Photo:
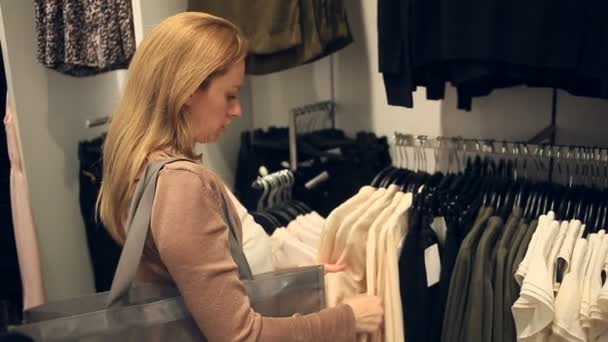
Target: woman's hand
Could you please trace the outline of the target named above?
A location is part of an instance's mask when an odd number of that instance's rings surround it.
[[[353,310],[355,318],[356,333],[372,333],[379,330],[383,322],[384,314],[384,310],[382,301],[378,296],[360,295],[348,299],[344,301],[344,304],[349,305]]]

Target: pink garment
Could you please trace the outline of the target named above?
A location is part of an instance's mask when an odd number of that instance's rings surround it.
[[[19,142],[9,101],[7,100],[4,122],[6,131],[8,151],[11,164],[10,180],[11,202],[14,231],[20,270],[23,289],[23,304],[24,310],[45,303],[45,294],[42,277],[39,246],[36,228],[33,217],[28,186],[20,156]]]

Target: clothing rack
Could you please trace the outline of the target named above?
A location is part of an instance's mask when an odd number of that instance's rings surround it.
[[[603,161],[607,156],[608,148],[604,148],[591,146],[573,145],[546,144],[535,144],[527,142],[486,139],[476,139],[457,137],[446,137],[440,136],[434,137],[430,137],[426,135],[415,135],[395,132],[394,137],[394,145],[404,147],[457,150],[464,152],[487,153],[491,154],[517,156],[519,155],[542,158],[555,158],[561,160],[592,161]]]
[[[288,201],[292,198],[292,191],[295,180],[295,175],[289,170],[281,170],[259,178],[253,182],[252,186],[254,189],[263,190],[264,192],[258,201],[257,210],[260,211],[264,209],[264,203],[267,199],[269,206]]]
[[[277,186],[274,184],[281,184],[278,182],[283,182],[287,179],[288,181],[295,179],[294,174],[289,170],[282,170],[269,174],[259,178],[252,183],[252,188],[260,190],[266,188],[264,187]],[[290,184],[289,182],[286,184]]]
[[[297,135],[304,132],[309,132],[319,128],[327,128],[327,122],[329,121],[330,128],[335,128],[335,113],[336,103],[332,100],[323,101],[315,103],[293,108],[290,111],[289,122],[289,140],[290,162],[290,168],[292,171],[296,171],[298,167],[297,150]],[[308,123],[303,127],[302,123]]]
[[[570,183],[572,181],[571,164],[575,164],[575,173],[585,177],[594,177],[598,179],[603,179],[605,184],[608,177],[608,148],[588,146],[545,144],[533,144],[526,142],[494,140],[488,139],[467,139],[460,137],[431,137],[424,135],[414,135],[395,132],[394,136],[395,156],[404,159],[409,164],[407,150],[404,154],[403,148],[412,148],[414,155],[414,164],[416,168],[428,165],[425,150],[430,149],[435,151],[434,156],[437,164],[441,151],[448,151],[448,169],[456,158],[457,170],[464,164],[464,157],[468,153],[515,159],[525,159],[533,161],[537,168],[547,172],[550,182],[553,176],[553,168],[556,164],[559,173],[562,174],[562,164],[565,164]]]

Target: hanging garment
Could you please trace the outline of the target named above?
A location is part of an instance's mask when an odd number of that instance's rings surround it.
[[[0,282],[0,307],[0,311],[4,311],[5,324],[17,324],[21,321],[23,301],[23,293],[16,243],[11,209],[10,170],[11,170],[7,137],[5,129],[0,129],[0,274],[3,274],[2,282]],[[7,95],[7,84],[3,60],[0,51],[0,103],[5,104]],[[0,116],[4,119],[6,107],[0,105]],[[0,331],[2,328],[2,323],[0,323]]]
[[[237,0],[189,0],[189,10],[205,12],[230,20],[241,29],[248,41],[249,47],[249,53],[246,63],[246,70],[248,74],[261,75],[281,71],[314,61],[337,51],[350,44],[352,39],[343,1],[339,0],[290,0],[286,1],[276,0],[264,0],[253,7]]]
[[[366,262],[365,251],[368,232],[375,220],[385,207],[391,203],[392,199],[399,189],[395,186],[392,186],[387,189],[378,189],[372,196],[373,200],[366,205],[361,207],[364,211],[354,212],[346,218],[337,233],[336,243],[330,263],[347,264],[346,270],[340,272],[339,283],[326,282],[328,289],[331,288],[327,295],[329,307],[335,306],[339,304],[345,299],[366,292],[366,285],[365,270]]]
[[[583,282],[582,289],[581,303],[579,313],[582,327],[588,331],[591,327],[590,315],[591,305],[591,283],[596,279],[593,279],[595,275],[594,272],[595,265],[600,258],[601,248],[603,237],[606,232],[602,230],[598,233],[589,234],[589,243],[591,251],[589,259],[586,264],[587,266]]]
[[[462,323],[468,299],[465,294],[470,284],[470,277],[472,270],[472,263],[474,259],[473,253],[485,228],[489,219],[492,215],[494,210],[491,208],[481,208],[482,213],[473,226],[460,247],[450,283],[448,299],[443,320],[442,334],[441,341],[445,342],[458,341],[464,341],[462,338],[464,331]],[[411,311],[414,316],[418,311],[414,310],[412,311],[405,307],[404,310],[406,314]],[[412,323],[407,323],[406,337],[409,332]],[[407,272],[407,268],[402,268],[402,272]],[[404,253],[408,248],[404,247]],[[407,293],[407,289],[401,291]]]
[[[492,320],[492,341],[497,342],[503,342],[504,320],[503,314],[505,305],[504,302],[504,280],[511,277],[510,273],[506,272],[506,267],[508,263],[508,251],[513,245],[513,238],[517,230],[520,226],[522,211],[520,207],[515,207],[506,224],[502,235],[499,239],[494,267],[495,271],[492,284],[495,293]]]
[[[131,1],[125,0],[35,0],[35,15],[38,48],[37,57],[39,62],[46,67],[71,76],[89,76],[119,69],[127,69],[134,54],[136,45],[135,39]]]
[[[554,221],[555,217],[555,213],[550,211],[547,215],[542,215],[539,219],[539,223],[537,228],[534,232],[531,239],[530,244],[527,248],[524,258],[518,266],[517,271],[515,274],[515,278],[519,285],[521,286],[530,268],[530,264],[534,256],[539,255],[543,255],[544,251],[539,253],[539,250],[536,246],[538,240],[541,239],[541,235],[544,234],[546,228],[545,227],[550,225]],[[546,234],[544,237],[542,238],[547,238]]]
[[[531,239],[539,224],[538,220],[531,221],[528,225],[525,219],[524,219],[514,239],[513,249],[509,252],[507,268],[507,272],[509,272],[509,276],[505,278],[504,289],[504,309],[503,313],[504,323],[504,328],[503,341],[516,341],[516,331],[514,319],[512,313],[512,306],[519,297],[521,286],[516,280],[514,276],[529,247]]]
[[[570,262],[570,266],[569,271],[565,275],[559,290],[555,299],[555,316],[552,327],[553,334],[560,337],[565,341],[586,341],[586,334],[581,325],[579,314],[580,303],[582,296],[581,285],[581,280],[584,275],[585,264],[583,264],[584,258],[587,248],[587,239],[577,239],[575,245]]]
[[[345,218],[370,198],[376,189],[370,186],[363,186],[357,194],[349,199],[330,213],[326,221],[325,228],[321,237],[318,258],[319,262],[324,263],[332,263],[331,258],[335,246],[335,242],[338,231]]]
[[[600,279],[603,283],[601,288],[597,297],[597,301],[596,305],[592,306],[592,310],[591,315],[592,315],[593,323],[596,325],[599,336],[600,341],[608,341],[608,331],[606,331],[606,327],[608,322],[608,281],[606,281],[606,274],[608,274],[608,254],[603,263],[602,272],[600,275]]]
[[[539,334],[543,336],[553,320],[554,314],[554,306],[553,283],[548,260],[553,243],[553,239],[557,234],[560,225],[558,221],[548,219],[537,228],[530,246],[526,255],[520,266],[527,265],[524,272],[518,274],[524,274],[521,289],[520,296],[515,303],[512,308],[513,315],[517,332],[518,340],[522,339],[535,338]],[[549,217],[553,215],[546,215]]]
[[[442,251],[436,233],[430,226],[432,218],[424,216],[415,208],[412,213],[411,224],[409,228],[399,260],[400,289],[405,331],[405,340],[416,341],[430,341],[432,323],[437,317],[437,308],[439,297],[440,263]]]
[[[294,220],[288,225],[287,229],[289,233],[308,246],[312,248],[315,252],[315,260],[318,253],[318,248],[320,241],[320,237],[321,231],[317,232],[304,226],[300,224]]]
[[[581,230],[582,222],[578,220],[571,220],[569,224],[567,234],[561,247],[555,262],[555,269],[554,292],[558,291],[563,278],[565,274],[569,271],[570,267],[570,262],[575,245],[576,242],[582,232]]]
[[[266,55],[294,48],[303,42],[300,21],[302,15],[298,0],[265,0],[258,2],[255,6],[247,5],[237,0],[190,0],[188,7],[190,11],[197,11],[209,13],[227,19],[238,26],[247,39],[249,53]]]
[[[10,182],[11,203],[13,223],[23,290],[23,308],[28,309],[45,303],[45,291],[43,281],[38,237],[31,206],[30,195],[22,161],[18,132],[9,101],[7,101],[4,121],[6,132],[9,155],[11,163]]]
[[[80,209],[85,227],[88,248],[93,270],[96,292],[100,292],[109,291],[112,283],[122,248],[111,236],[97,215],[96,205],[103,177],[102,152],[102,147],[105,136],[102,136],[89,141],[83,141],[78,144],[78,152],[80,168],[79,173],[79,195]]]
[[[464,335],[466,341],[492,341],[492,319],[487,313],[493,312],[494,300],[494,289],[492,286],[493,272],[498,271],[493,269],[493,264],[492,251],[494,251],[496,243],[503,228],[503,221],[501,217],[493,216],[489,220],[486,228],[480,238],[474,258],[475,258],[471,275],[471,284],[468,289],[469,293],[466,297],[469,298],[467,302],[467,309],[464,316]]]
[[[302,242],[292,235],[284,228],[277,228],[270,238],[272,247],[272,257],[274,269],[278,269],[309,266],[316,264],[316,251]]]
[[[383,188],[378,188],[365,201],[348,213],[348,214],[340,224],[338,230],[337,230],[333,249],[329,259],[329,263],[337,263],[343,254],[346,247],[349,234],[356,223],[358,221],[363,217],[364,213],[368,212],[373,205],[377,205],[373,208],[377,211],[381,210],[378,204],[383,197],[386,201],[388,198],[387,194],[387,189]],[[398,190],[394,186],[393,191]],[[370,218],[368,213],[368,219]]]
[[[466,3],[442,0],[432,0],[421,2],[409,0],[379,0],[378,5],[378,42],[380,70],[383,74],[388,104],[409,107],[413,106],[412,92],[419,86],[426,87],[428,99],[444,99],[445,82],[450,82],[457,90],[458,109],[471,110],[473,97],[489,95],[494,89],[523,85],[564,89],[575,95],[608,98],[608,75],[605,71],[608,46],[605,39],[606,23],[601,14],[608,10],[608,4],[601,1],[592,1],[581,4],[540,1],[526,2],[470,1]]]
[[[403,316],[402,298],[399,284],[400,280],[399,259],[404,244],[404,240],[408,230],[409,218],[408,211],[412,205],[413,199],[412,193],[406,193],[400,201],[394,213],[389,219],[380,235],[378,248],[380,253],[385,252],[384,264],[378,264],[377,269],[385,269],[384,300],[384,304],[385,316],[384,314],[385,341],[403,341],[405,338],[405,330]],[[382,240],[386,234],[385,245],[382,244]]]
[[[590,266],[592,266],[589,287],[589,321],[588,338],[592,341],[599,339],[606,331],[605,321],[602,320],[608,312],[605,313],[599,302],[599,294],[603,286],[602,277],[602,272],[605,268],[605,263],[608,250],[608,233],[607,235],[603,229],[597,236],[601,238],[599,252],[596,258]],[[606,274],[604,273],[603,279],[606,279]]]
[[[398,266],[398,255],[396,252],[400,247],[401,239],[405,235],[407,219],[407,212],[412,203],[412,193],[406,193],[398,192],[393,198],[393,202],[397,201],[391,212],[386,216],[382,222],[378,222],[379,216],[372,226],[377,224],[378,231],[374,240],[376,245],[376,265],[374,266],[376,273],[374,281],[375,295],[383,299],[384,305],[384,330],[371,335],[371,341],[377,340],[382,341],[392,341],[398,327],[402,332],[402,316],[399,321],[395,321],[400,317],[393,306],[400,305],[400,301],[395,303],[393,300],[400,299],[399,291]],[[370,237],[371,228],[368,234],[368,242]],[[360,340],[365,340],[366,337],[361,337]],[[368,259],[366,254],[366,264]]]
[[[254,275],[269,272],[274,270],[272,259],[272,247],[270,238],[263,229],[248,212],[227,187],[226,193],[232,202],[235,208],[237,217],[241,221],[243,234],[243,250],[250,266],[251,270]]]
[[[566,238],[570,229],[570,221],[565,220],[560,223],[559,229],[557,235],[554,240],[549,256],[548,260],[548,264],[551,275],[553,285],[554,295],[557,291],[557,274],[558,256],[561,250],[565,243],[574,243],[566,240]],[[569,247],[571,249],[573,249],[573,246]]]

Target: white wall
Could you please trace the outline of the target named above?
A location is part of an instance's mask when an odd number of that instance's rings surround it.
[[[25,170],[31,194],[34,219],[37,225],[40,242],[44,281],[49,301],[93,292],[92,274],[78,198],[78,163],[77,147],[79,141],[97,136],[100,130],[84,128],[85,119],[109,115],[118,97],[120,87],[125,77],[120,71],[90,78],[77,78],[65,76],[45,68],[36,61],[36,38],[34,20],[34,5],[32,1],[1,0],[0,4],[2,36],[2,42],[9,92],[17,122]]]

